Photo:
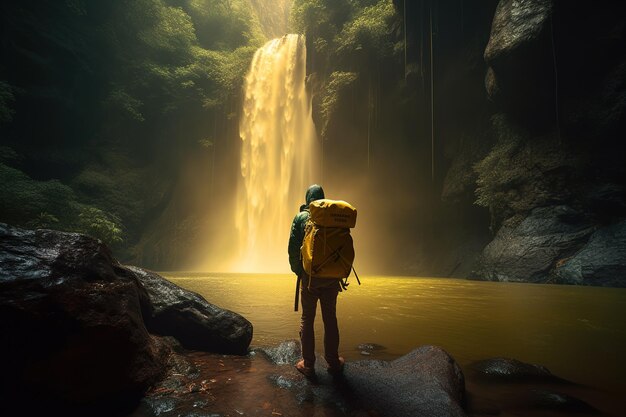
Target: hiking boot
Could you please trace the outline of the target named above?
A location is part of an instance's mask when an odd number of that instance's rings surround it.
[[[304,360],[300,360],[295,366],[298,371],[308,378],[313,378],[315,375],[315,370],[313,367],[309,367],[305,366],[305,364]]]
[[[338,358],[338,362],[335,364],[329,365],[327,368],[327,372],[333,376],[341,374],[343,370],[345,361],[343,357],[339,356]]]

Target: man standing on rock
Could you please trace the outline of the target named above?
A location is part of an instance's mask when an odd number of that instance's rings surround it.
[[[321,306],[322,317],[324,325],[324,356],[328,365],[327,371],[335,376],[343,371],[344,359],[338,355],[339,339],[339,332],[336,314],[336,303],[340,285],[339,280],[320,279],[312,277],[309,286],[309,277],[304,270],[301,258],[301,248],[305,232],[305,225],[310,216],[309,205],[313,201],[325,198],[323,188],[316,184],[308,188],[305,195],[305,204],[300,207],[300,212],[294,217],[291,229],[288,248],[289,260],[292,271],[299,277],[300,285],[300,294],[302,310],[300,333],[302,359],[296,364],[296,368],[307,377],[312,377],[316,374],[314,369],[315,359],[315,347],[314,324],[318,299]]]

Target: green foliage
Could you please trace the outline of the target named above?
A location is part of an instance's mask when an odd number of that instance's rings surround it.
[[[82,0],[65,0],[65,4],[70,11],[79,16],[83,16],[87,14],[85,5]]]
[[[330,75],[329,80],[324,89],[322,96],[320,109],[322,117],[322,136],[326,138],[329,123],[332,115],[337,109],[342,95],[358,78],[358,74],[353,72],[347,72],[335,71]]]
[[[198,144],[203,148],[211,148],[214,146],[214,142],[209,139],[210,138],[204,138],[206,139],[202,139],[198,140]]]
[[[188,0],[183,2],[183,7],[190,16],[195,26],[198,42],[206,50],[233,50],[246,45],[258,45],[264,41],[259,20],[254,14],[249,2],[244,0]]]
[[[109,245],[123,242],[121,221],[117,216],[93,206],[79,203],[75,192],[69,187],[56,180],[42,181],[33,180],[19,170],[0,163],[0,193],[3,197],[0,201],[0,221],[31,228],[50,228],[75,231],[88,234],[102,240]],[[99,181],[107,181],[104,177]]]
[[[295,0],[291,12],[291,24],[298,31],[314,38],[321,37],[329,40],[336,35],[345,21],[348,20],[353,8],[350,1],[344,0]]]
[[[57,180],[41,181],[35,181],[20,171],[0,163],[0,200],[0,221],[14,224],[23,225],[36,218],[42,213],[48,213],[58,219],[66,220],[71,217],[72,209],[72,204],[75,200],[75,195],[72,189]]]
[[[338,60],[346,64],[363,58],[371,59],[381,59],[394,53],[392,30],[398,17],[393,4],[391,0],[353,0],[349,1],[315,0],[295,0],[292,12],[292,25],[297,32],[304,33],[309,38],[317,54],[327,59],[332,56],[334,60]]]
[[[100,164],[87,165],[70,183],[71,187],[76,191],[80,201],[99,208],[108,213],[113,213],[127,225],[124,231],[128,234],[137,232],[136,225],[140,224],[149,204],[148,201],[156,181],[149,177],[149,171],[137,167],[136,163],[130,155],[121,154],[112,150],[102,151]]]
[[[474,166],[475,172],[478,173],[475,204],[489,208],[492,218],[491,230],[496,230],[502,221],[517,214],[523,214],[535,207],[544,205],[548,202],[554,202],[567,199],[567,188],[558,177],[571,175],[569,181],[576,182],[575,173],[583,170],[583,162],[568,151],[552,136],[533,138],[529,133],[518,127],[501,114],[492,117],[492,129],[497,141],[488,155]]]
[[[498,141],[489,154],[483,159],[474,165],[474,169],[478,175],[476,193],[476,204],[483,207],[488,207],[495,211],[500,211],[505,208],[510,197],[510,193],[523,176],[523,167],[512,165],[512,159],[521,145],[522,139],[514,130],[507,126],[506,121],[502,115],[495,115],[492,121],[494,130],[498,135]]]
[[[104,103],[106,107],[122,114],[123,117],[132,120],[143,122],[145,119],[140,110],[143,104],[141,101],[131,96],[122,88],[114,88],[110,93]]]
[[[9,84],[3,81],[0,81],[0,125],[11,121],[14,113],[14,111],[11,106],[14,100],[14,96],[11,88]]]
[[[88,233],[116,247],[116,256],[127,259],[146,232],[163,214],[178,182],[187,160],[201,146],[209,150],[218,147],[236,132],[237,105],[244,77],[254,53],[265,41],[259,21],[249,0],[129,0],[117,1],[62,0],[39,2],[4,1],[0,21],[5,38],[12,41],[0,44],[3,60],[0,70],[0,221],[33,228],[44,227]],[[182,242],[193,232],[193,224],[182,231],[172,230]]]
[[[394,7],[390,0],[380,0],[375,4],[365,7],[357,12],[352,20],[346,24],[336,38],[336,50],[338,54],[353,54],[359,51],[375,57],[381,58],[393,52],[393,46],[390,35],[390,28],[394,19],[396,16]]]
[[[97,238],[110,245],[118,244],[123,242],[123,233],[120,225],[120,219],[97,208],[83,205],[79,207],[78,223],[80,231],[93,237]]]
[[[111,192],[115,187],[115,180],[111,175],[92,167],[88,167],[71,181],[72,188],[79,192],[91,197],[98,196]]]
[[[138,38],[141,42],[142,46],[147,53],[154,52],[151,58],[163,62],[180,62],[191,58],[191,47],[196,44],[196,38],[193,24],[190,17],[185,11],[180,8],[170,7],[165,6],[159,2],[154,2],[153,17],[153,23],[144,28],[138,32]],[[138,9],[136,13],[142,13]]]
[[[167,116],[178,122],[182,118],[198,117],[206,110],[218,111],[229,98],[239,94],[244,75],[254,52],[264,41],[258,20],[253,14],[249,3],[245,0],[135,0],[115,6],[115,17],[106,31],[106,42],[112,46],[112,55],[116,62],[110,91],[103,104],[123,116],[120,127],[126,129],[124,122],[142,122]]]
[[[0,144],[0,163],[10,164],[14,162],[20,161],[21,159],[20,155],[16,152],[10,147],[6,146],[1,146]]]
[[[342,112],[342,94],[348,88],[352,89],[352,111],[356,102],[362,103],[367,100],[366,116],[367,129],[371,129],[370,116],[379,112],[374,106],[380,103],[378,96],[384,87],[380,83],[394,84],[388,76],[395,66],[399,66],[403,51],[395,50],[395,45],[398,41],[399,17],[391,0],[295,0],[292,11],[292,25],[295,30],[306,35],[308,48],[314,50],[310,52],[310,71],[317,74],[320,94],[315,96],[313,100],[314,111],[320,118],[320,135],[328,140],[331,121]],[[371,132],[367,131],[368,138]]]
[[[59,220],[57,217],[46,212],[43,212],[33,219],[28,221],[26,224],[29,228],[36,229],[40,229],[44,228],[47,229],[52,228],[58,224]]]

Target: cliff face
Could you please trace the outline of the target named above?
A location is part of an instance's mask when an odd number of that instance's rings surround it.
[[[623,5],[613,2],[598,2],[591,5],[561,1],[538,0],[523,2],[501,0],[497,7],[484,57],[489,67],[484,81],[487,93],[494,106],[492,130],[494,145],[486,156],[476,164],[478,204],[489,208],[494,239],[484,249],[476,277],[490,280],[570,283],[596,285],[625,286],[626,282],[620,279],[626,271],[624,220],[626,216],[626,184],[624,135],[626,123],[626,22]]]

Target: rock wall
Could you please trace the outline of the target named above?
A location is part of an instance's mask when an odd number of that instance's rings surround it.
[[[622,140],[626,127],[626,54],[626,21],[623,3],[602,1],[593,4],[552,0],[501,0],[495,12],[491,34],[484,55],[488,68],[485,80],[487,93],[494,106],[493,130],[494,144],[490,152],[476,165],[478,203],[490,209],[494,239],[484,249],[476,278],[503,281],[551,282],[589,285],[626,286],[626,262],[623,223],[626,218],[626,148]]]

